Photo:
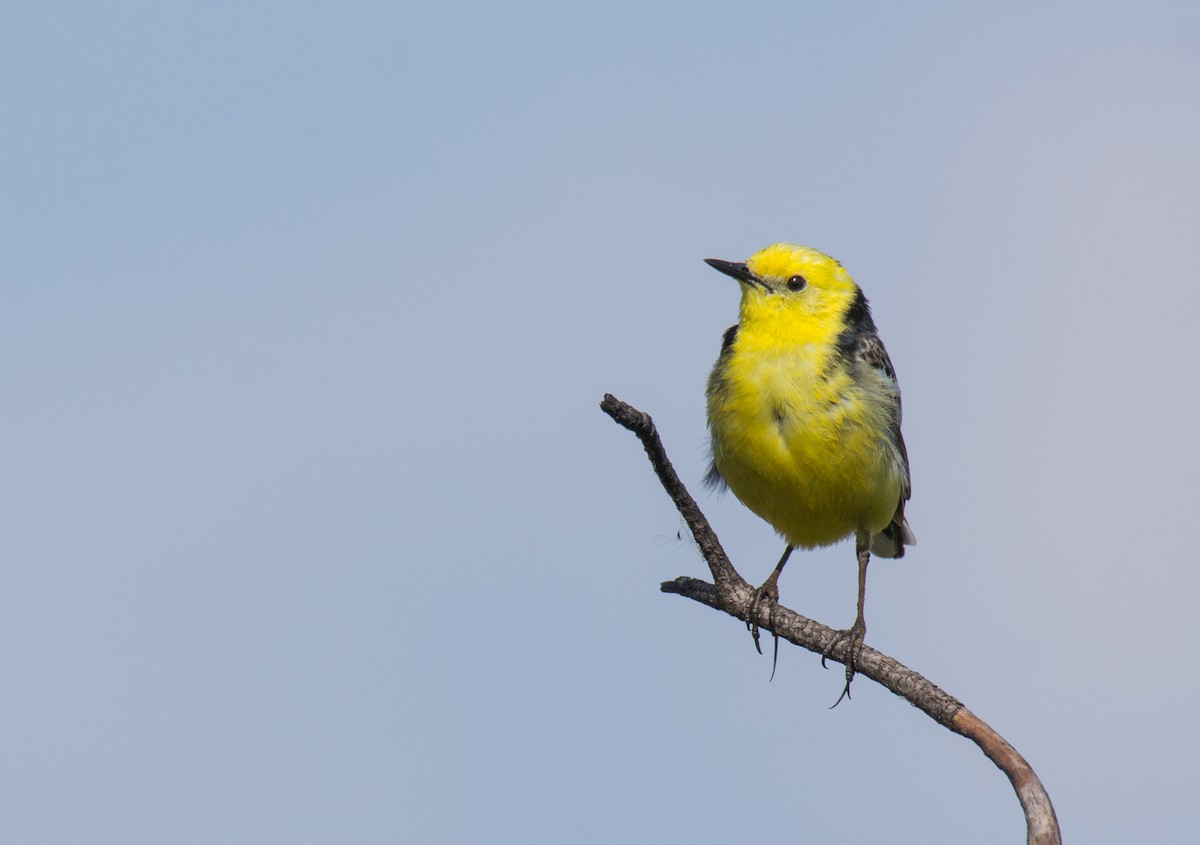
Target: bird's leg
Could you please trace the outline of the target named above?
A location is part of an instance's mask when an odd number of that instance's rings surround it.
[[[760,604],[765,601],[769,603],[770,624],[773,632],[774,628],[774,610],[778,603],[779,593],[777,583],[780,575],[794,547],[789,544],[771,574],[755,592],[748,609],[746,618],[747,628],[752,634],[756,650],[762,654],[759,639],[759,628],[756,621],[757,614]],[[777,661],[778,647],[778,635],[775,635],[776,648],[775,655]],[[774,663],[773,661],[772,678],[774,673]]]
[[[870,558],[870,548],[871,538],[869,534],[859,534],[856,543],[856,549],[858,564],[858,595],[856,620],[850,629],[837,632],[822,657],[822,667],[834,647],[844,639],[849,638],[850,642],[845,667],[846,682],[842,692],[832,706],[836,707],[842,699],[850,697],[850,686],[856,671],[857,661],[862,649],[866,630],[864,614],[866,575],[867,568]]]

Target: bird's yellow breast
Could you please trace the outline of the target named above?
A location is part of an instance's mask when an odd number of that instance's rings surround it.
[[[889,524],[900,496],[902,471],[888,433],[895,397],[877,373],[852,371],[853,363],[840,356],[836,346],[837,320],[747,320],[745,313],[731,347],[723,354],[709,381],[708,410],[714,465],[736,496],[749,508],[773,526],[792,546],[811,547],[831,544],[857,531],[876,533]]]

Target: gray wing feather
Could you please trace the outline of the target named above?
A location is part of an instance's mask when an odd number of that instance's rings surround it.
[[[904,475],[900,498],[891,523],[881,532],[872,538],[872,550],[879,556],[896,558],[904,556],[904,546],[916,544],[916,538],[908,524],[904,514],[905,503],[911,498],[911,480],[908,455],[901,429],[902,408],[899,389],[895,371],[882,341],[874,331],[865,331],[858,334],[854,348],[854,356],[857,361],[872,367],[884,374],[896,387],[896,405],[889,432],[890,437],[895,445],[903,464]]]

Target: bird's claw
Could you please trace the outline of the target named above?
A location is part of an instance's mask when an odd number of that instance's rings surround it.
[[[826,659],[833,657],[832,652],[843,640],[850,639],[847,649],[847,657],[845,661],[845,673],[846,681],[842,691],[838,698],[831,707],[836,707],[844,698],[849,700],[851,683],[857,670],[857,663],[863,647],[866,629],[865,625],[860,618],[848,629],[836,631],[822,655],[821,664],[823,668],[827,668]]]
[[[751,633],[757,652],[762,655],[760,643],[759,628],[756,620],[760,606],[765,602],[769,605],[769,617],[772,630],[774,626],[774,610],[778,603],[779,595],[777,585],[770,580],[755,590],[747,612],[746,622],[747,628]]]

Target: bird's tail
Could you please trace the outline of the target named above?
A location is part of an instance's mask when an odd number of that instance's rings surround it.
[[[903,515],[899,513],[896,518],[880,533],[873,535],[871,542],[871,550],[874,555],[885,558],[900,558],[904,556],[906,546],[915,545],[917,541],[915,535]]]

